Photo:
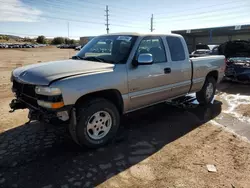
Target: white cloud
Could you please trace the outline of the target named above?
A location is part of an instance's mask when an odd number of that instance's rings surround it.
[[[0,21],[3,22],[34,22],[38,21],[39,18],[42,13],[39,9],[33,8],[30,6],[21,2],[20,0],[2,0],[0,4]]]

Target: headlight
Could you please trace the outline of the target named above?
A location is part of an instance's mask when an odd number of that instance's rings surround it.
[[[60,95],[62,94],[61,90],[59,88],[55,88],[40,86],[36,86],[35,91],[37,94],[49,96]]]

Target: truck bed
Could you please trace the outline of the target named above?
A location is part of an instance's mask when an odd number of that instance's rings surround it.
[[[191,92],[195,92],[199,89],[201,88],[204,83],[206,76],[211,70],[215,70],[219,72],[220,73],[224,72],[225,66],[225,56],[221,55],[212,55],[214,56],[209,56],[190,58],[190,59],[193,65],[193,76],[192,78],[193,82],[193,86],[191,90]],[[222,76],[219,76],[218,81],[217,79],[218,83],[222,78]],[[220,74],[218,75],[223,75],[224,74]]]

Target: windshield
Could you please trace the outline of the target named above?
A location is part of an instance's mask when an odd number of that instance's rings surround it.
[[[197,44],[196,47],[197,51],[199,49],[209,49],[209,46],[204,44]]]
[[[211,52],[209,51],[203,50],[205,51],[195,51],[194,54],[205,54]]]
[[[96,37],[93,39],[82,48],[79,53],[76,54],[76,56],[73,56],[73,59],[84,59],[92,61],[97,61],[115,64],[124,63],[126,63],[127,60],[131,50],[137,38],[136,36],[122,35],[108,35],[106,36],[102,36]]]

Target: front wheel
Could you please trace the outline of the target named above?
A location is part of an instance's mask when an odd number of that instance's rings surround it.
[[[196,97],[199,103],[205,105],[211,103],[211,102],[213,99],[215,94],[216,88],[216,82],[214,78],[213,77],[209,77],[207,78],[206,78],[205,82],[202,88],[199,92],[196,93]]]
[[[115,137],[116,134],[119,127],[120,121],[120,115],[115,105],[107,100],[103,99],[94,99],[90,100],[81,106],[77,111],[77,115],[78,119],[76,127],[76,136],[78,141],[81,146],[86,146],[92,148],[97,148],[108,143],[111,139]]]

